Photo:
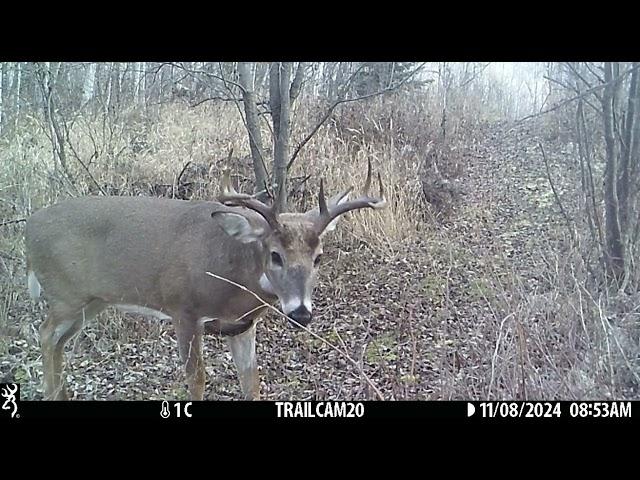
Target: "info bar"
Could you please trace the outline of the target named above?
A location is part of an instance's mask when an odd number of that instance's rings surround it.
[[[0,424],[68,420],[138,420],[169,423],[176,422],[224,421],[311,422],[329,422],[342,421],[356,423],[386,421],[409,422],[451,422],[468,424],[549,422],[572,423],[598,422],[617,423],[636,423],[634,411],[639,408],[638,401],[403,401],[265,401],[255,402],[201,401],[80,401],[52,402],[15,400],[7,403],[8,407],[0,411]]]

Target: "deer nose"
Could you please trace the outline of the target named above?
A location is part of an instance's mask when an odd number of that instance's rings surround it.
[[[289,318],[290,317],[298,323],[304,326],[308,325],[312,319],[312,314],[304,305],[300,305],[300,306],[291,312],[288,313]]]

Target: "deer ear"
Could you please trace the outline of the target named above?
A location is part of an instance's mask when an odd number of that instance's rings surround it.
[[[244,216],[239,214],[226,212],[215,212],[210,215],[215,219],[217,219],[218,223],[226,233],[243,243],[251,243],[262,239],[265,233],[265,229],[259,226],[254,225]]]

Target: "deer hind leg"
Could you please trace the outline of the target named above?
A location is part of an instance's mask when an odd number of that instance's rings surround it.
[[[256,332],[256,322],[246,331],[237,335],[227,337],[226,341],[231,351],[232,355],[240,380],[243,393],[245,397],[250,400],[260,400],[260,384],[257,367],[255,346]]]
[[[193,400],[203,400],[204,396],[205,382],[206,377],[202,355],[202,337],[204,329],[197,321],[193,321],[181,319],[173,319],[173,323],[175,328],[181,360],[185,370],[187,383],[190,395]]]
[[[105,308],[106,304],[100,300],[94,300],[80,306],[58,302],[52,302],[47,319],[40,325],[40,336],[42,352],[45,399],[50,400],[68,400],[68,396],[64,385],[63,374],[64,346],[72,337],[80,331],[84,324]]]

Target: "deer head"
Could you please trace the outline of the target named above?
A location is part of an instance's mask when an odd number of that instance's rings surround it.
[[[268,205],[258,200],[253,196],[236,192],[231,184],[229,169],[224,172],[222,184],[222,192],[218,200],[226,205],[233,206],[241,206],[258,213],[259,217],[245,215],[241,213],[216,212],[211,215],[218,218],[225,232],[243,243],[257,243],[262,253],[263,273],[259,283],[264,290],[277,297],[284,313],[301,325],[307,325],[312,319],[312,295],[316,280],[317,271],[321,262],[323,250],[322,243],[323,236],[335,228],[338,217],[350,211],[363,208],[382,209],[386,204],[381,178],[378,173],[379,193],[377,197],[369,196],[372,167],[369,159],[366,181],[360,197],[348,201],[351,188],[333,197],[327,202],[324,192],[324,185],[321,179],[318,200],[318,207],[305,213],[278,213],[275,207],[276,203]]]

